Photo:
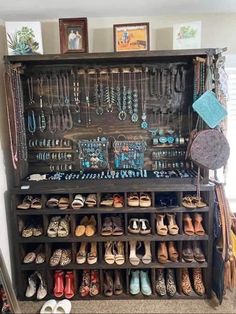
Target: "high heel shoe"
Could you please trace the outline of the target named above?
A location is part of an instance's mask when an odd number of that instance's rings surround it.
[[[160,235],[164,236],[167,235],[168,230],[166,225],[164,225],[164,219],[165,215],[163,214],[157,214],[156,217],[156,224],[157,234]]]
[[[183,269],[182,270],[182,277],[181,284],[182,292],[186,295],[190,295],[192,291],[192,288],[189,276],[189,273],[187,268]]]
[[[176,294],[176,286],[174,270],[172,269],[167,269],[166,272],[167,270],[166,279],[166,286],[167,294],[172,297]]]
[[[168,258],[168,254],[167,249],[166,242],[160,242],[158,248],[158,254],[157,258],[160,264],[161,263],[163,264],[167,262]]]
[[[202,225],[202,221],[203,219],[201,214],[197,213],[195,213],[194,216],[194,232],[195,234],[200,236],[205,235],[205,231]]]
[[[54,296],[57,297],[62,297],[64,293],[64,272],[62,271],[55,271],[54,276]]]
[[[115,270],[114,273],[114,293],[115,295],[119,295],[123,293],[123,287],[121,278],[121,274],[120,270]]]
[[[87,256],[87,260],[88,264],[95,264],[97,261],[97,242],[92,242],[90,247],[90,251]]]
[[[76,260],[77,264],[82,264],[86,262],[86,257],[87,255],[86,250],[87,246],[87,242],[81,242],[79,250],[76,255]]]
[[[120,241],[119,241],[115,243],[114,246],[115,259],[115,263],[118,265],[120,265],[124,264],[125,260],[124,253],[124,243]]]
[[[104,295],[109,297],[113,295],[113,285],[114,285],[112,276],[111,271],[104,271]]]
[[[90,296],[95,296],[99,294],[100,289],[99,278],[99,274],[98,270],[91,270],[91,274],[90,287]]]
[[[74,287],[74,275],[72,271],[67,271],[66,276],[65,274],[65,279],[66,283],[65,284],[65,288],[64,293],[65,291],[65,296],[67,299],[71,299],[74,295],[75,290]]]
[[[139,259],[136,254],[137,241],[130,241],[129,243],[130,249],[129,260],[131,264],[135,266],[139,265],[140,261],[140,257]]]
[[[194,228],[192,223],[192,219],[189,214],[184,214],[184,219],[183,217],[184,223],[184,233],[187,235],[194,235]]]
[[[115,256],[112,251],[113,247],[113,243],[110,241],[109,241],[105,243],[105,253],[104,258],[106,263],[112,265],[110,264],[114,264],[115,260]]]
[[[176,223],[175,214],[167,214],[168,226],[168,228],[169,234],[174,235],[178,234],[179,230],[179,228],[177,224]]]
[[[151,251],[150,242],[151,241],[144,241],[145,253],[146,254],[142,257],[142,261],[144,264],[148,264],[151,263],[152,259]]]
[[[166,294],[166,287],[164,273],[164,269],[157,269],[157,275],[156,288],[156,292],[161,296],[167,295]]]
[[[83,270],[82,279],[81,285],[79,291],[81,296],[84,297],[88,296],[90,292],[90,271],[88,270]]]
[[[177,262],[178,260],[179,255],[177,250],[176,249],[175,245],[173,241],[170,241],[168,244],[168,253],[169,259],[173,262]]]
[[[197,294],[201,296],[205,294],[205,288],[203,283],[202,272],[200,268],[194,268],[193,271],[193,277],[194,289]]]

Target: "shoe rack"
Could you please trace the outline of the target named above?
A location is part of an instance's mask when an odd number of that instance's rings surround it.
[[[151,286],[151,299],[165,298],[159,296],[156,290],[157,270],[174,269],[177,292],[173,298],[211,298],[211,289],[214,185],[208,182],[208,170],[202,170],[200,184],[201,197],[208,206],[193,209],[185,208],[182,203],[185,196],[196,194],[197,168],[190,160],[184,160],[189,135],[197,120],[197,115],[191,109],[192,102],[203,93],[205,87],[203,78],[207,68],[217,72],[216,63],[220,49],[203,49],[201,50],[153,51],[142,53],[107,53],[58,55],[12,56],[5,56],[6,72],[6,88],[8,100],[9,126],[11,136],[14,182],[11,191],[11,203],[9,225],[11,236],[13,275],[19,300],[35,300],[35,297],[25,298],[29,275],[38,271],[44,279],[48,291],[46,299],[54,298],[54,275],[56,270],[61,270],[65,273],[73,274],[75,295],[72,299],[109,299],[104,294],[104,285],[107,271],[119,270],[123,284],[123,293],[110,296],[115,299],[146,298],[142,293],[131,295],[130,281],[135,270],[139,270],[139,276],[147,271]],[[202,297],[193,292],[189,297],[182,293],[181,283],[184,270],[190,269],[191,284],[193,270],[199,268],[202,272],[205,291]],[[81,297],[79,293],[83,270],[98,270],[99,276],[100,293],[96,296]],[[139,263],[136,267],[129,261],[130,241],[142,242],[149,241],[152,259],[150,264]],[[104,244],[109,241],[122,241],[124,245],[124,255],[125,261],[122,265],[106,263],[104,259]],[[97,242],[98,261],[94,264],[76,264],[76,255],[82,242],[88,243]],[[69,218],[69,234],[65,237],[48,237],[47,230],[52,218],[56,216],[67,217]],[[157,215],[165,215],[165,224],[168,225],[167,214],[174,214],[179,230],[177,235],[168,234],[164,236],[157,234],[156,223]],[[105,217],[122,216],[123,235],[118,236],[101,236]],[[200,236],[195,234],[189,235],[184,234],[184,216],[189,213],[193,221],[196,213],[200,213],[205,234]],[[157,253],[161,243],[168,243],[172,241],[175,245],[179,255],[178,262],[169,261],[162,263],[158,262]],[[206,260],[201,263],[195,261],[187,262],[182,258],[186,243],[200,243]],[[94,215],[96,222],[96,233],[92,236],[75,236],[76,228],[85,215]],[[50,266],[49,261],[54,251],[59,248],[72,250],[72,262],[65,266]],[[131,218],[140,219],[148,219],[151,229],[150,235],[130,233],[128,228]],[[90,192],[96,194],[96,207],[73,209],[71,205],[77,193],[86,197]],[[128,203],[129,193],[149,193],[151,200],[151,207],[130,207]],[[122,208],[100,206],[101,201],[107,193],[119,193],[125,200]],[[69,209],[47,208],[47,200],[54,195],[66,196],[69,200]],[[27,253],[37,250],[39,245],[45,255],[45,262],[41,264],[32,263],[28,264],[22,262]],[[42,205],[40,209],[18,209],[17,207],[28,194],[37,197]],[[29,224],[40,225],[42,232],[41,236],[22,237],[22,230]],[[175,204],[160,204],[160,195],[167,195],[171,193],[175,194]],[[118,101],[120,89],[130,102],[130,88],[133,96],[132,101],[127,105],[124,99],[122,104]],[[99,151],[99,159],[91,158],[88,147]],[[103,93],[105,96],[103,105],[100,101]],[[138,153],[133,155],[133,144]],[[205,128],[201,122],[200,128]],[[60,104],[56,103],[59,98]]]

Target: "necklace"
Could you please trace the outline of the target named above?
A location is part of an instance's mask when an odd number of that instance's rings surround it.
[[[127,90],[125,85],[124,70],[122,73],[122,82],[123,80],[122,92],[121,109],[121,111],[120,111],[118,116],[120,120],[125,120],[127,115],[126,112],[126,104],[127,94]]]
[[[106,110],[107,112],[111,112],[113,111],[113,107],[111,103],[111,97],[110,93],[109,78],[108,73],[107,71],[106,78],[106,85],[104,91],[104,102],[106,106]]]
[[[64,132],[65,130],[65,124],[63,112],[61,106],[61,92],[63,92],[62,90],[61,83],[61,79],[60,75],[56,75],[56,93],[57,95],[58,111],[56,119],[58,121],[56,122],[57,126],[57,131],[61,131]]]
[[[132,95],[133,101],[133,111],[131,117],[131,121],[135,123],[137,122],[139,118],[138,115],[138,92],[136,78],[136,74],[134,69],[133,74],[133,88],[134,86]]]
[[[36,131],[36,122],[34,110],[29,110],[27,114],[27,127],[29,132],[33,135]],[[33,78],[31,77],[29,78],[27,78],[28,91],[29,97],[29,105],[32,105],[34,103],[34,99],[33,82]]]
[[[111,79],[110,94],[110,100],[111,106],[112,112],[115,104],[115,96],[114,81],[113,72],[111,69]]]
[[[53,84],[51,74],[48,79],[48,77],[46,78],[47,82],[48,96],[48,103],[50,110],[50,112],[48,116],[48,128],[51,134],[56,132],[56,120],[55,115],[53,109]]]
[[[80,86],[78,72],[75,73],[72,69],[73,85],[73,97],[75,105],[75,110],[78,115],[77,121],[79,125],[81,122],[81,116],[80,101],[79,97],[80,91]]]
[[[121,95],[120,80],[120,72],[117,72],[117,79],[116,94],[116,103],[118,111],[120,113],[122,109],[121,104]],[[118,113],[118,117],[120,120],[119,115]]]
[[[43,109],[43,76],[42,76],[37,79],[38,87],[39,102],[40,108],[41,110],[39,114],[38,119],[39,130],[42,132],[44,132],[46,128],[46,120],[45,115]]]
[[[86,76],[86,72],[84,72],[84,84],[85,94],[86,110],[86,126],[88,127],[91,123],[91,119],[90,106],[89,94],[90,82],[89,75],[88,71]]]
[[[94,89],[95,93],[95,98],[96,114],[99,115],[103,115],[104,111],[102,106],[103,92],[103,88],[101,80],[101,74],[99,74],[100,76],[98,80],[98,74],[96,70],[95,77],[95,85]]]
[[[145,67],[144,72],[145,70],[144,76],[144,80],[143,77],[143,71],[141,71],[141,95],[142,113],[141,120],[142,120],[141,124],[141,128],[143,129],[147,129],[148,128],[148,124],[146,120],[147,119],[146,110],[146,94],[147,76],[147,72]]]
[[[69,76],[67,72],[63,75],[63,79],[64,95],[64,104],[65,104],[63,112],[64,116],[65,124],[65,130],[69,130],[72,129],[73,125],[73,121],[70,108],[70,93],[69,80]]]

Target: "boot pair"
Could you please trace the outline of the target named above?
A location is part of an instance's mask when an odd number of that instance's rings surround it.
[[[197,294],[201,296],[205,294],[205,288],[203,283],[202,272],[200,268],[195,268],[192,270],[193,282],[194,290]],[[181,283],[182,291],[184,294],[189,296],[192,292],[193,291],[191,283],[189,274],[189,270],[186,268],[182,270],[182,279]]]
[[[36,298],[39,300],[43,299],[47,294],[47,288],[45,280],[40,272],[35,272],[29,276],[28,279],[28,284],[25,295],[28,299],[29,298],[33,297],[36,293],[37,292]],[[37,288],[38,285],[38,290]]]
[[[54,293],[55,297],[61,297],[64,295],[67,299],[71,299],[74,295],[75,294],[74,281],[74,275],[72,271],[67,271],[65,275],[64,272],[59,270],[60,271],[55,271],[54,276]]]
[[[106,296],[119,295],[123,293],[123,288],[121,274],[120,270],[114,270],[114,274],[112,271],[104,271],[104,295]]]
[[[176,294],[176,283],[174,269],[166,269],[166,275],[164,269],[157,269],[157,273],[156,288],[156,292],[161,296],[163,296],[167,294],[172,297]]]
[[[130,293],[133,295],[139,294],[140,292],[141,291],[143,295],[148,296],[150,296],[152,293],[151,285],[148,273],[148,271],[140,270],[134,270],[136,271],[131,271],[130,289]]]

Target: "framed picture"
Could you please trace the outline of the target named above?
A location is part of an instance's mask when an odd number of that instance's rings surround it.
[[[117,24],[113,25],[114,41],[114,51],[117,52],[140,51],[148,51],[149,49],[149,23],[131,23],[127,24]]]
[[[173,49],[194,49],[201,48],[201,21],[196,21],[194,22],[190,22],[181,24],[177,24],[173,25]]]
[[[65,18],[63,19],[59,19],[60,39],[60,45],[61,53],[72,53],[79,52],[84,53],[88,52],[88,35],[87,18]]]
[[[39,54],[43,54],[42,35],[41,30],[41,26],[40,22],[5,22],[8,51],[8,55],[18,55]]]

